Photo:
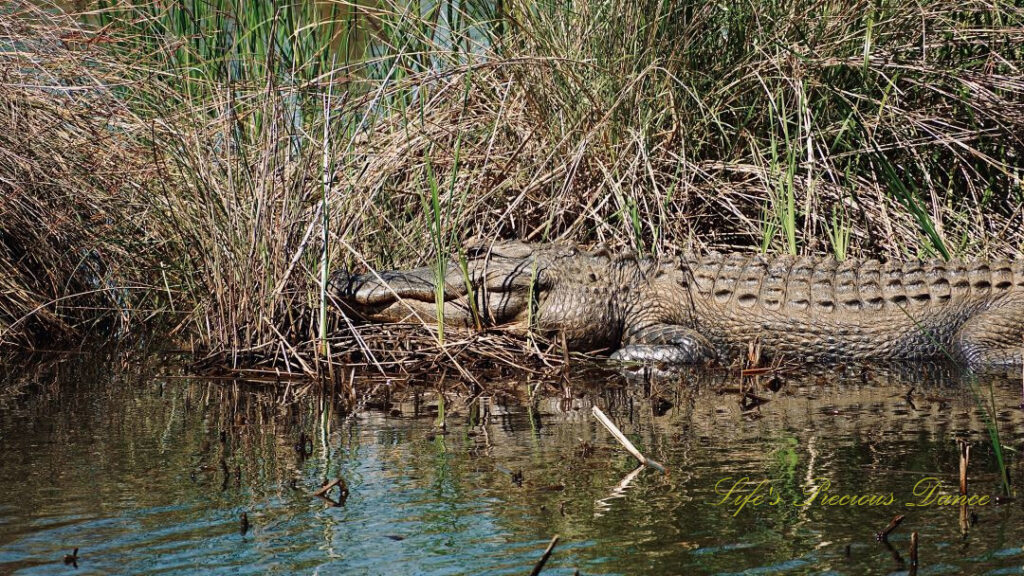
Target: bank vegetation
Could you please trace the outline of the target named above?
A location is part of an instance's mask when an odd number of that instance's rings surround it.
[[[62,346],[92,338],[153,334],[235,366],[260,364],[312,375],[334,370],[325,358],[384,363],[404,354],[429,364],[493,340],[499,361],[516,345],[497,336],[467,337],[441,350],[426,332],[353,328],[333,310],[323,287],[324,270],[386,268],[432,263],[472,238],[603,244],[642,255],[716,249],[892,258],[1019,254],[1024,240],[1024,7],[1010,1],[676,2],[670,0],[527,2],[327,2],[102,0],[71,7],[12,0],[0,12],[0,342],[19,347]]]

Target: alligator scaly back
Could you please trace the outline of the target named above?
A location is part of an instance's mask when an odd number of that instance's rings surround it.
[[[826,257],[779,257],[770,259],[754,255],[714,254],[694,260],[678,269],[675,278],[692,303],[689,318],[673,317],[658,322],[691,328],[710,341],[717,355],[740,353],[750,341],[759,340],[768,350],[794,357],[810,359],[926,358],[950,356],[976,363],[1019,363],[1024,334],[1024,261],[929,261],[887,262],[850,259],[842,262]],[[674,291],[664,283],[664,273],[654,289],[661,296]],[[634,324],[650,324],[642,307],[635,314]]]

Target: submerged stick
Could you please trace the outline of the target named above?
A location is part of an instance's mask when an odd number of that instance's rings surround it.
[[[903,515],[897,515],[892,519],[883,531],[876,533],[876,540],[883,542],[887,542],[887,538],[890,533],[898,527],[903,520],[905,516]]]
[[[333,488],[337,486],[341,486],[341,492],[347,492],[347,486],[344,486],[344,480],[339,477],[325,483],[321,488],[314,492],[313,496],[317,497],[321,497],[325,495]]]
[[[313,493],[313,496],[324,500],[336,507],[344,505],[349,494],[349,490],[346,483],[343,478],[339,477],[324,484],[320,489]],[[328,494],[331,489],[337,487],[339,490],[339,495],[337,500],[332,499]]]
[[[918,532],[914,531],[911,535],[909,556],[910,554],[910,575],[912,576],[916,575],[919,562],[918,557],[918,547],[919,541],[918,536]]]
[[[958,439],[959,457],[959,493],[962,498],[959,508],[959,524],[962,535],[966,536],[969,530],[971,525],[968,505],[966,496],[968,492],[967,481],[967,470],[969,461],[970,445],[965,439]]]
[[[667,471],[661,464],[644,456],[615,425],[598,407],[594,406],[591,411],[595,417],[625,448],[631,454],[642,464],[652,467],[664,473]]]
[[[633,481],[646,466],[642,464],[629,473],[612,489],[610,494],[606,497],[598,500],[595,503],[598,509],[593,516],[599,517],[610,508],[610,501],[614,499],[625,497],[625,492]]]
[[[549,543],[545,551],[531,572],[529,576],[538,576],[546,563],[559,539],[559,536],[556,534]]]

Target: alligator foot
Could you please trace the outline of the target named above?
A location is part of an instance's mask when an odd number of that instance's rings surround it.
[[[668,324],[657,324],[640,330],[628,336],[626,344],[610,356],[612,360],[622,362],[649,363],[692,364],[702,363],[716,359],[718,355],[710,342],[696,331],[681,326]]]

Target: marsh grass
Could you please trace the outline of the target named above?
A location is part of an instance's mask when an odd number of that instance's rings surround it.
[[[323,273],[340,267],[360,271],[433,263],[440,270],[467,238],[600,243],[643,255],[714,248],[882,257],[1019,253],[1022,243],[1021,136],[1024,132],[1024,10],[1010,2],[832,3],[679,4],[665,0],[513,4],[486,2],[275,3],[226,0],[170,3],[114,0],[94,3],[73,19],[17,1],[2,13],[7,32],[3,50],[32,53],[28,59],[2,58],[7,72],[33,77],[31,94],[16,93],[11,102],[25,118],[64,98],[71,120],[55,115],[39,122],[50,127],[98,123],[110,143],[13,128],[38,150],[53,146],[115,156],[120,185],[82,182],[90,166],[63,160],[49,190],[76,190],[76,200],[118,226],[80,227],[96,237],[109,270],[131,271],[108,284],[151,287],[96,304],[102,318],[123,318],[124,301],[172,312],[172,333],[197,349],[236,359],[264,358],[315,375],[326,352],[329,336],[352,328],[332,313]],[[47,325],[70,321],[52,302],[91,288],[67,283],[80,257],[48,255],[40,248],[38,266],[53,278],[29,290],[43,274],[14,280],[4,324],[28,314]],[[40,182],[52,161],[39,152],[25,156],[34,173],[5,166],[2,182]],[[118,110],[117,122],[105,124],[103,109],[70,94],[90,85]],[[63,65],[63,97],[33,76]],[[90,244],[67,229],[41,231],[29,244],[54,234],[78,248]],[[7,203],[22,216],[59,209]],[[12,268],[27,267],[8,255]]]
[[[849,249],[850,239],[850,229],[846,222],[846,217],[844,209],[838,205],[833,205],[832,210],[831,223],[826,223],[825,226],[833,256],[839,261],[845,260]]]

